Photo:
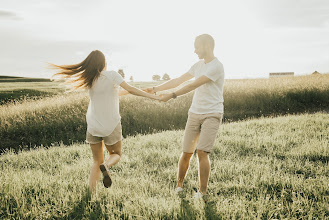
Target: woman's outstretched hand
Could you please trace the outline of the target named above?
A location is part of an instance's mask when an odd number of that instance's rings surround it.
[[[173,98],[173,94],[163,94],[165,95],[161,95],[161,97],[160,101],[165,102],[166,102],[172,98]]]
[[[155,98],[154,99],[159,101],[166,102],[172,98],[173,98],[173,94],[162,94],[160,95],[155,95]],[[155,88],[153,87],[151,88],[145,88],[141,89],[145,92],[146,92],[150,94],[154,94],[156,93],[153,88]]]
[[[147,88],[141,89],[144,91],[151,94],[155,94],[155,90],[154,92],[153,87],[149,88]]]

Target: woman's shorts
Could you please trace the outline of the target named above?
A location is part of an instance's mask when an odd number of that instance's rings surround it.
[[[122,130],[121,123],[120,121],[114,130],[111,134],[105,137],[102,137],[94,136],[87,131],[86,136],[86,142],[90,144],[95,144],[100,143],[103,139],[105,145],[113,145],[119,141],[120,141],[123,139],[122,136]]]

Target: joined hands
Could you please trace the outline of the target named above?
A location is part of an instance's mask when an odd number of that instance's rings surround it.
[[[172,97],[173,99],[173,95],[171,94],[166,94],[159,96],[161,97],[160,101],[165,102],[169,101]]]
[[[151,88],[147,88],[141,89],[144,91],[151,94],[155,94],[156,93],[153,88],[155,87]]]
[[[170,100],[170,99],[174,97],[173,96],[170,92],[170,94],[164,94],[157,96],[156,95],[156,100],[158,100],[162,102],[166,102]],[[141,89],[144,91],[151,94],[155,94],[156,92],[155,90],[154,92],[154,87],[152,88],[147,88]]]

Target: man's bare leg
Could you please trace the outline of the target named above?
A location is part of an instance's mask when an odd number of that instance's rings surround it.
[[[199,174],[200,186],[199,191],[203,194],[205,195],[207,191],[207,189],[210,173],[210,161],[208,153],[201,150],[197,150],[198,159],[199,163]]]
[[[194,153],[189,153],[183,152],[181,155],[178,165],[178,172],[177,179],[178,177],[177,183],[177,187],[181,187],[183,186],[183,182],[186,175],[187,171],[189,167],[190,160],[193,154]]]

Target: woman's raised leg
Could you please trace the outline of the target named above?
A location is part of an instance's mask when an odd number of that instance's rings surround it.
[[[106,161],[105,164],[106,162],[107,167],[110,167],[114,165],[120,161],[121,157],[121,147],[122,141],[119,141],[113,145],[105,145],[109,153],[109,157]]]

